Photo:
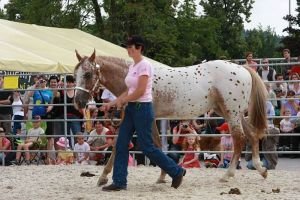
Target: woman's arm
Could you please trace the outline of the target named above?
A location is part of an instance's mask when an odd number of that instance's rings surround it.
[[[173,128],[173,135],[172,140],[173,144],[177,144],[178,141],[180,136],[181,128],[181,124],[179,124],[177,129],[177,126]]]

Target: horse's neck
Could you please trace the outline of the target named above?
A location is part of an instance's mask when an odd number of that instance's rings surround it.
[[[126,89],[126,86],[124,81],[128,71],[128,67],[130,63],[122,59],[114,57],[110,57],[100,56],[96,58],[96,63],[97,61],[102,62],[104,62],[104,64],[101,68],[101,73],[102,77],[100,77],[100,80],[101,84],[116,96],[120,96]]]

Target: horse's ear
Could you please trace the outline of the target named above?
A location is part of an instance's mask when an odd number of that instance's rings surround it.
[[[96,54],[95,48],[93,54],[89,57],[89,61],[92,62],[94,62]]]
[[[81,62],[82,58],[76,49],[75,50],[77,59],[78,59],[79,62],[80,60]]]

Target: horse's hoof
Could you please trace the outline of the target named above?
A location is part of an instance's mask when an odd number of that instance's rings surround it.
[[[99,178],[97,184],[98,188],[99,187],[103,185],[107,184],[108,180],[108,178]]]
[[[266,168],[265,168],[263,172],[261,173],[262,177],[266,179],[268,175],[268,172]]]
[[[158,184],[166,183],[166,180],[162,179],[159,179],[155,182]]]

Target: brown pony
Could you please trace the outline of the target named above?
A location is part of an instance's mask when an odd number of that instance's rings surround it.
[[[188,67],[172,68],[162,64],[152,61],[154,63],[153,92],[153,102],[156,118],[192,119],[212,109],[226,120],[230,127],[234,145],[234,151],[230,166],[220,181],[228,181],[229,178],[234,176],[237,164],[241,154],[245,133],[252,145],[252,157],[254,165],[259,172],[263,177],[267,177],[267,170],[261,166],[259,158],[259,139],[263,137],[267,126],[266,107],[267,93],[264,84],[260,78],[252,69],[222,60],[216,60]],[[114,95],[118,96],[127,88],[124,81],[127,74],[130,63],[122,59],[112,57],[96,56],[95,52],[89,57],[81,57],[76,50],[76,55],[79,61],[74,71],[76,78],[75,107],[83,108],[91,98],[93,92],[100,83],[113,93]],[[111,172],[113,160],[114,151],[97,184],[104,184],[108,182],[107,174]],[[158,144],[159,138],[156,126],[153,126],[155,135],[154,140]],[[245,122],[244,115],[247,111],[249,114],[249,122]],[[164,182],[165,174],[162,173],[158,182]]]

